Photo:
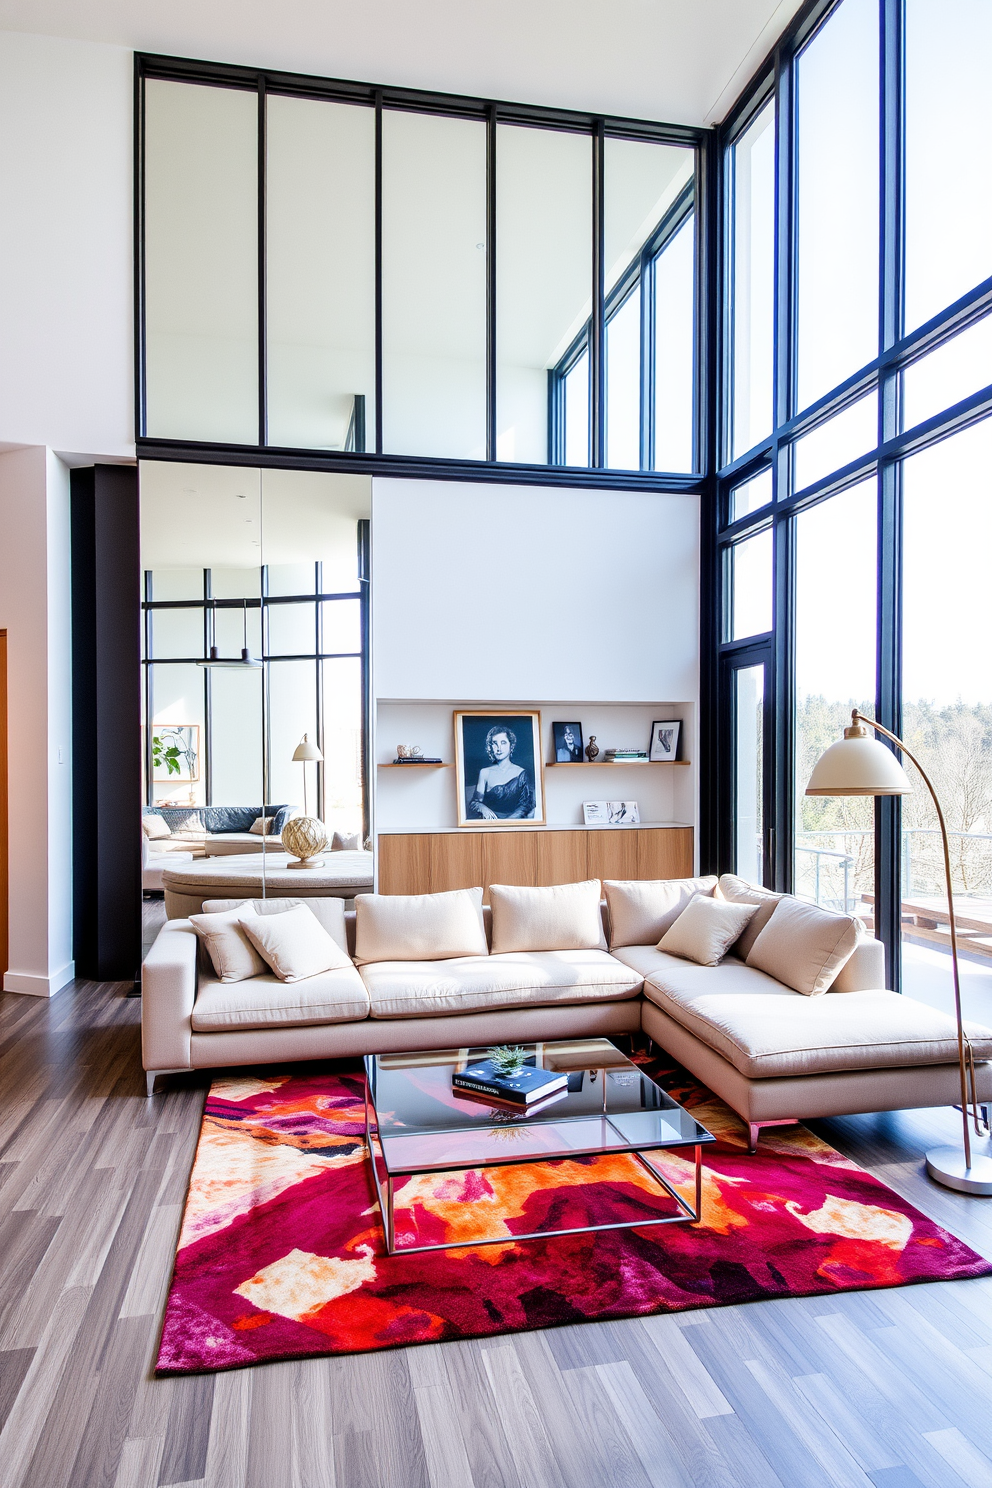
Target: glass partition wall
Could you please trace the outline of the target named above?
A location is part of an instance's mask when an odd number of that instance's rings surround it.
[[[325,457],[336,468],[397,470],[411,460],[535,466],[549,476],[554,466],[670,476],[669,488],[698,487],[702,464],[699,351],[703,314],[702,238],[696,226],[701,197],[702,130],[144,56],[139,58],[139,448],[154,456],[156,443],[187,446],[203,442]]]
[[[891,984],[946,1006],[950,988],[949,942],[935,827],[922,786],[906,801],[806,798],[805,785],[815,759],[857,707],[905,738],[933,773],[953,833],[955,894],[963,928],[965,994],[975,1015],[992,1016],[992,753],[992,677],[983,638],[985,532],[992,503],[992,217],[982,179],[989,153],[977,79],[992,57],[992,8],[978,0],[840,0],[812,8],[780,42],[772,62],[721,132],[723,275],[722,439],[708,580],[718,630],[710,679],[710,747],[714,791],[704,798],[704,861],[728,870],[748,864],[767,884],[861,916],[888,945]],[[762,739],[754,718],[758,683],[773,696]],[[755,778],[759,747],[764,766],[765,818]]]
[[[212,853],[205,832],[248,834],[258,816],[308,814],[322,819],[329,833],[363,844],[368,836],[367,755],[369,480],[350,475],[142,461],[140,468],[145,792],[146,810],[164,811],[167,825],[196,852]],[[225,852],[279,853],[279,840],[250,834],[247,841],[222,843]],[[307,764],[292,758],[305,734],[323,758]],[[227,808],[227,817],[215,816],[206,808]]]

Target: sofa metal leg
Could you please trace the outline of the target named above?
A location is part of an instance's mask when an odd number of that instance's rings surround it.
[[[771,1127],[795,1125],[799,1124],[799,1118],[783,1118],[750,1123],[748,1123],[748,1135],[749,1139],[748,1152],[750,1156],[755,1154],[762,1127]]]
[[[146,1098],[150,1098],[154,1095],[155,1081],[157,1072],[153,1071],[146,1071]]]

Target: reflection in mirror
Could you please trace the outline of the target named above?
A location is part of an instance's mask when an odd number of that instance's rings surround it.
[[[358,451],[375,450],[375,323],[374,112],[370,107],[269,94],[266,107],[266,222],[268,442],[272,445]]]
[[[591,309],[592,263],[592,135],[499,124],[496,131],[497,251],[497,459],[540,464],[549,463],[548,377],[587,325]],[[581,369],[567,380],[565,463],[588,465],[588,361],[584,376]]]
[[[147,435],[155,437],[254,444],[258,440],[257,145],[257,92],[148,79],[145,85],[144,125],[145,141],[144,216]]]
[[[143,462],[140,468],[145,750],[145,858],[161,870],[176,853],[193,854],[221,898],[335,892],[327,883],[372,886],[371,854],[361,850],[369,832],[365,784],[370,482],[365,477]],[[304,785],[307,811],[327,828],[324,866],[292,875],[281,838],[283,825],[304,814]],[[349,840],[360,856],[334,859],[333,848]],[[309,764],[293,759],[305,734],[309,743]]]
[[[383,448],[388,453],[476,459],[486,458],[486,296],[487,270],[486,124],[482,121],[386,109],[382,118],[382,302]]]

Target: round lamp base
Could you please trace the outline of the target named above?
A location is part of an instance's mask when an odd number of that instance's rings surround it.
[[[946,1146],[930,1150],[926,1155],[926,1171],[931,1178],[946,1187],[970,1194],[992,1196],[992,1157],[972,1152],[971,1167],[966,1166],[963,1148]]]
[[[288,862],[285,866],[289,869],[314,869],[324,866],[325,860],[317,858],[306,860],[295,860]]]

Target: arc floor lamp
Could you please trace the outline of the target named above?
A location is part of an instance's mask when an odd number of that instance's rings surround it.
[[[958,954],[948,835],[944,816],[934,785],[919,761],[899,737],[854,708],[850,726],[845,729],[843,739],[830,746],[817,761],[806,789],[807,796],[874,796],[911,794],[913,787],[895,755],[868,732],[872,730],[890,740],[917,769],[933,801],[941,833],[948,909],[960,1078],[961,1107],[963,1123],[963,1148],[948,1146],[933,1149],[925,1154],[928,1175],[942,1185],[970,1194],[992,1195],[992,1157],[972,1152],[970,1124],[973,1118],[976,1136],[987,1134],[979,1118],[973,1051],[963,1025]]]

